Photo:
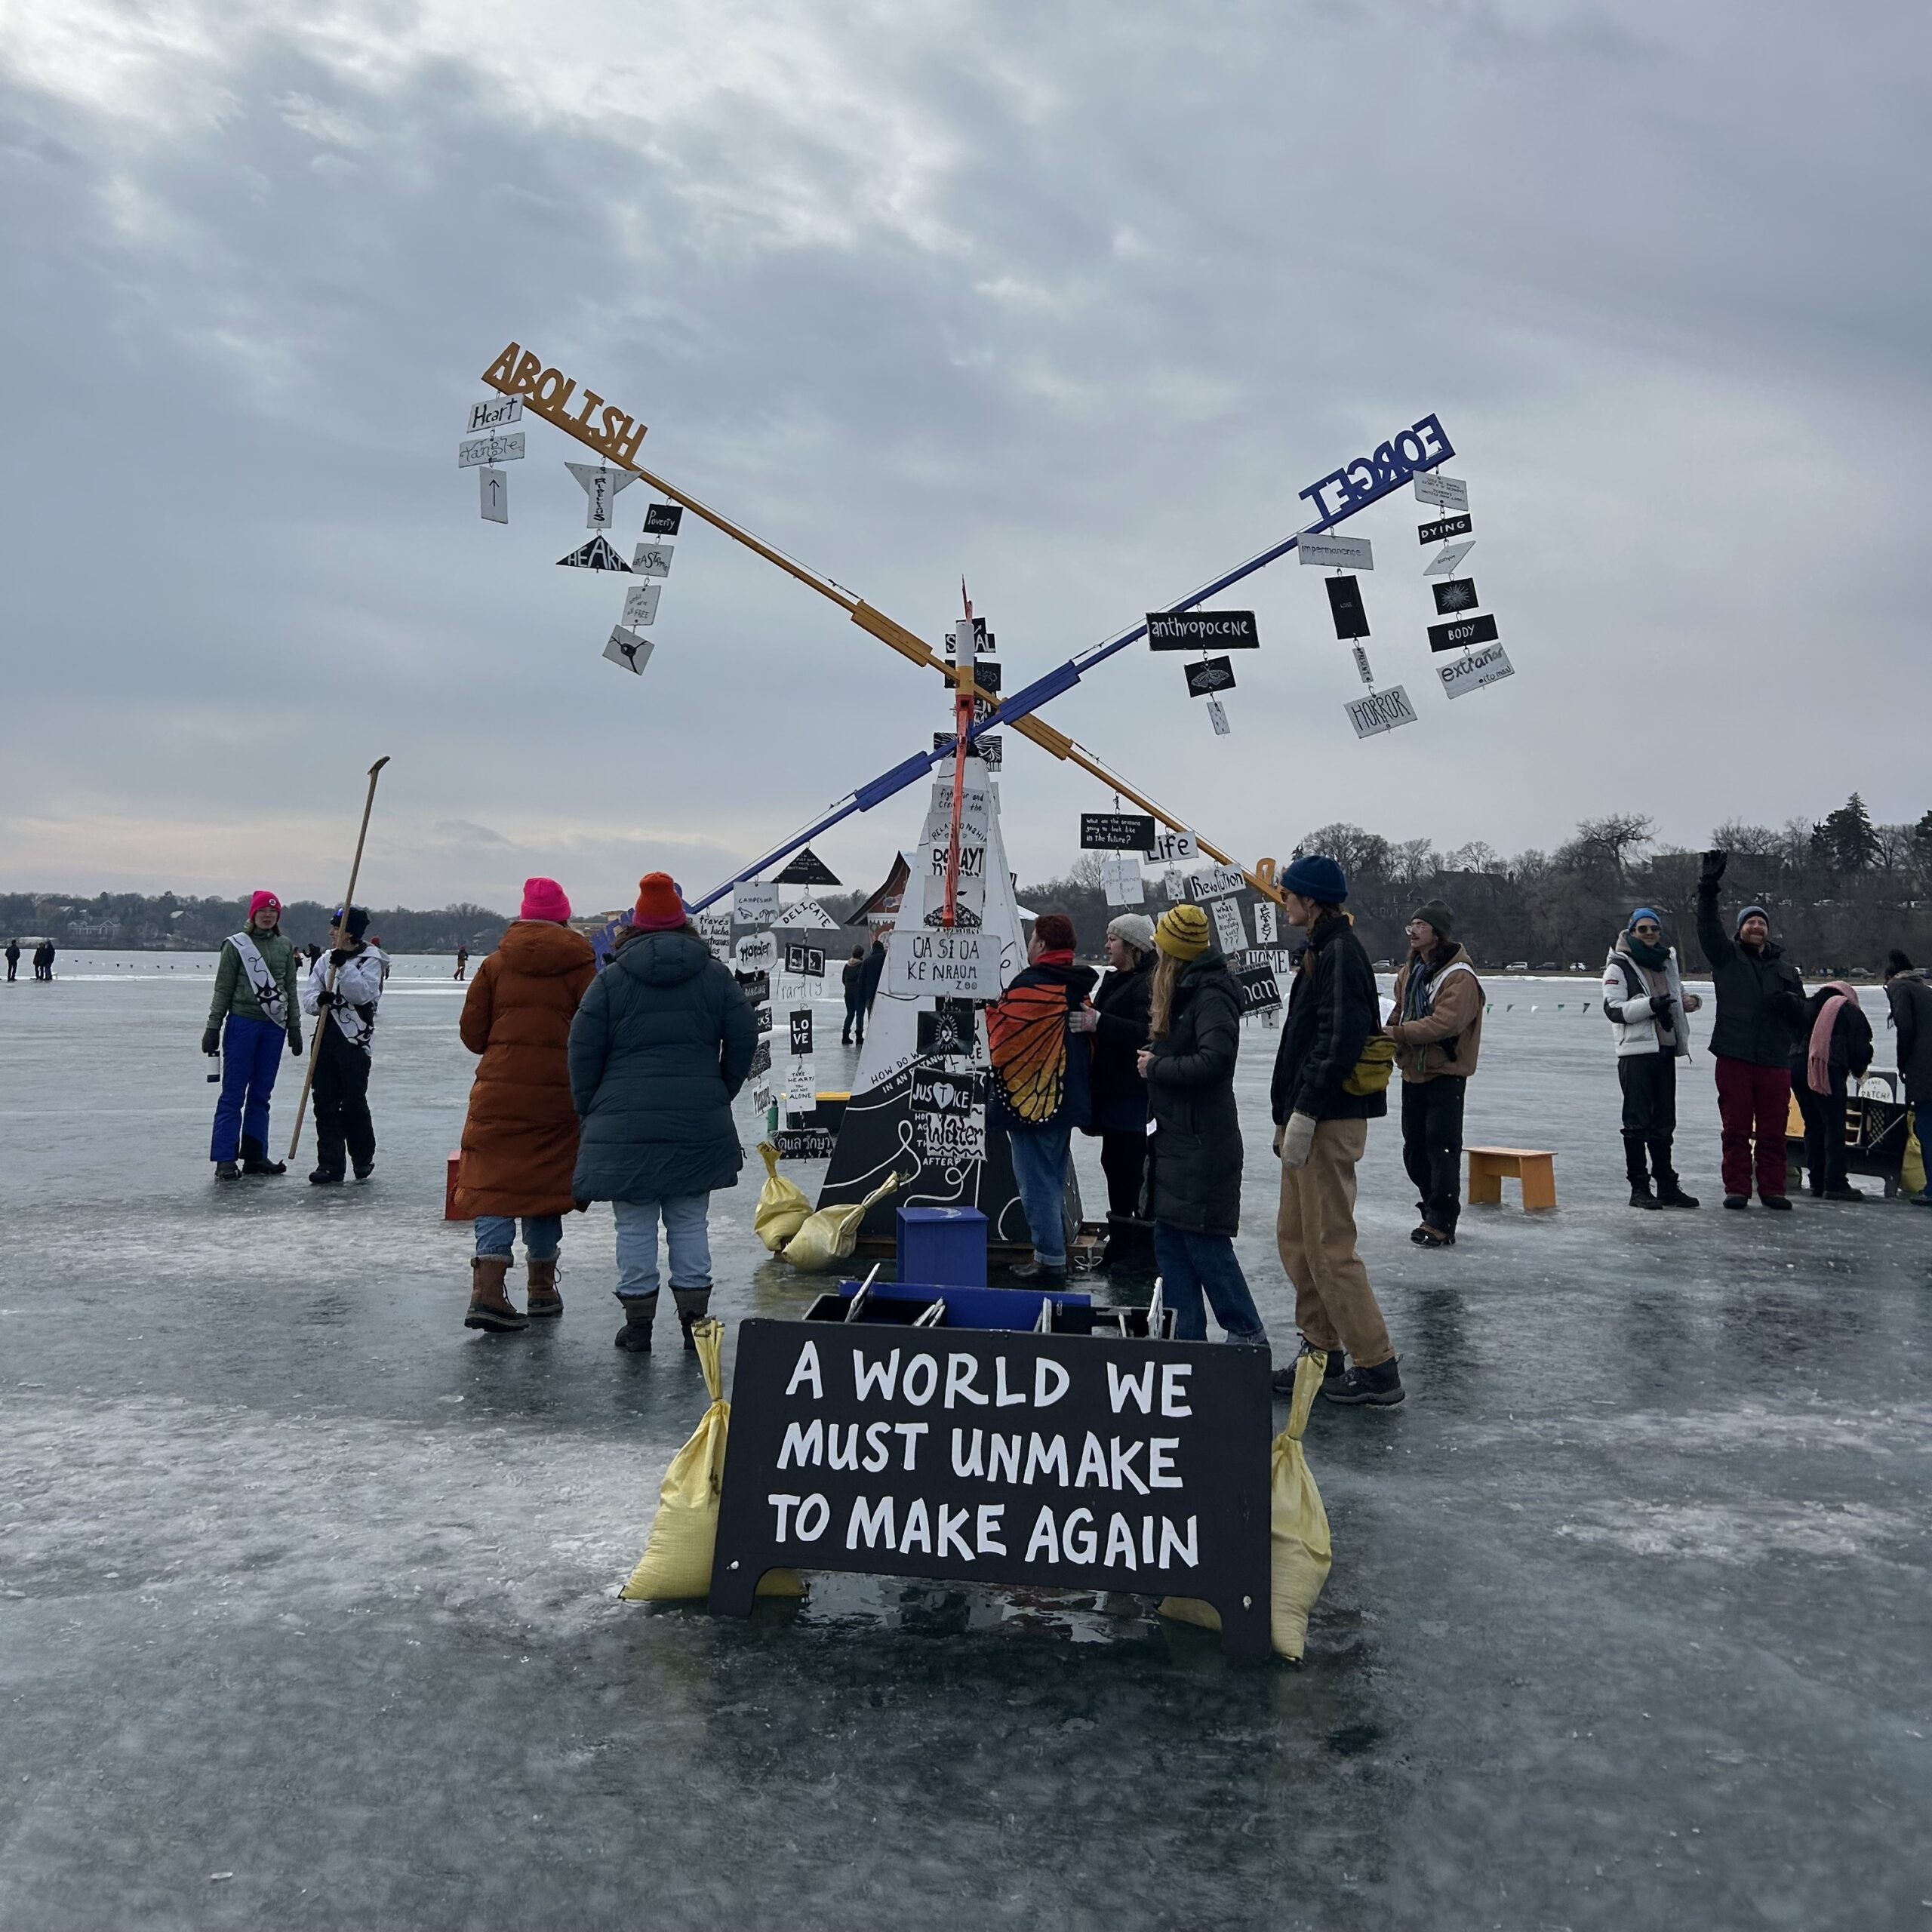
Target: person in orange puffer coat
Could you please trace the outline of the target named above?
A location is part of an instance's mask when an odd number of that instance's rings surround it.
[[[560,1316],[563,1304],[555,1283],[563,1214],[575,1206],[571,1185],[580,1134],[569,1081],[567,1048],[571,1021],[597,968],[590,941],[569,928],[570,902],[555,881],[539,878],[527,880],[520,915],[470,982],[460,1024],[464,1045],[480,1057],[463,1130],[455,1210],[476,1223],[472,1294],[464,1326],[496,1333],[525,1329],[530,1318]],[[520,1217],[528,1264],[528,1315],[515,1309],[505,1289]]]

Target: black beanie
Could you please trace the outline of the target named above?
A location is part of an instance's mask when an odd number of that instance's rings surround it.
[[[1451,909],[1440,900],[1432,900],[1417,908],[1411,916],[1429,924],[1441,940],[1447,940],[1453,937],[1454,915]]]

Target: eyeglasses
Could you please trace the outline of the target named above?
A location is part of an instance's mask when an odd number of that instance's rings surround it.
[[[1654,923],[1644,922],[1636,926],[1632,930],[1638,936],[1651,937],[1660,936],[1661,928]]]

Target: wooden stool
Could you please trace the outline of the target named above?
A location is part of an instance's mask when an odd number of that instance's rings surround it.
[[[458,1214],[456,1204],[456,1194],[459,1178],[461,1155],[460,1150],[448,1155],[444,1220],[449,1221],[467,1220],[471,1217]]]
[[[1552,1152],[1513,1148],[1470,1146],[1468,1149],[1469,1166],[1468,1198],[1471,1204],[1501,1203],[1503,1180],[1506,1176],[1520,1179],[1523,1206],[1525,1211],[1552,1208],[1557,1204]]]

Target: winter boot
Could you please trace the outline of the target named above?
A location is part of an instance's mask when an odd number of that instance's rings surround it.
[[[1324,1399],[1343,1405],[1393,1406],[1404,1401],[1405,1392],[1401,1383],[1396,1361],[1394,1358],[1368,1369],[1358,1366],[1349,1369],[1337,1383],[1324,1380],[1321,1392]]]
[[[1634,1208],[1650,1210],[1657,1209],[1661,1204],[1658,1198],[1653,1194],[1649,1181],[1647,1178],[1642,1181],[1632,1185],[1629,1204]]]
[[[1630,1188],[1630,1205],[1635,1208],[1654,1210],[1659,1204],[1652,1192],[1650,1174],[1646,1163],[1646,1145],[1641,1136],[1627,1131],[1623,1136],[1626,1166],[1626,1175]]]
[[[1441,1228],[1425,1220],[1411,1232],[1411,1238],[1413,1243],[1425,1247],[1439,1248],[1456,1244],[1456,1236],[1453,1229]]]
[[[1286,1399],[1293,1396],[1296,1367],[1302,1357],[1320,1352],[1304,1340],[1294,1361],[1274,1374],[1272,1383],[1272,1392],[1276,1397]],[[1345,1374],[1345,1353],[1340,1346],[1327,1352],[1321,1387],[1324,1391],[1338,1384]]]
[[[674,1285],[672,1291],[686,1351],[694,1351],[696,1346],[691,1333],[694,1323],[707,1315],[711,1293],[710,1288],[679,1288]]]
[[[1743,1211],[1749,1208],[1750,1203],[1749,1197],[1746,1195],[1727,1194],[1723,1199],[1723,1207],[1728,1210]],[[1779,1204],[1788,1206],[1788,1202],[1784,1202],[1780,1196]],[[1768,1200],[1765,1204],[1771,1204]]]
[[[286,1163],[269,1160],[266,1149],[260,1140],[245,1134],[241,1138],[242,1173],[250,1175],[279,1176],[286,1172]]]
[[[1651,1168],[1655,1177],[1658,1207],[1666,1208],[1694,1209],[1700,1205],[1697,1198],[1689,1195],[1682,1189],[1671,1161],[1672,1143],[1666,1137],[1653,1139],[1649,1144]]]
[[[340,1171],[328,1169],[319,1166],[308,1176],[310,1184],[318,1186],[336,1186],[342,1184],[343,1176]]]
[[[240,1171],[234,1160],[217,1161],[214,1170],[216,1177],[220,1180],[231,1180],[238,1177]]]
[[[1792,1204],[1787,1195],[1779,1195],[1761,1196],[1761,1204],[1765,1209],[1781,1211],[1791,1211]],[[1724,1204],[1727,1208],[1734,1204],[1728,1198]],[[1747,1204],[1741,1200],[1736,1204],[1740,1207]]]
[[[1028,1285],[1047,1288],[1065,1287],[1067,1278],[1065,1264],[1051,1264],[1036,1257],[1035,1259],[1015,1264],[1010,1271],[1016,1279]]]
[[[491,1332],[513,1332],[527,1328],[528,1318],[514,1308],[506,1292],[506,1279],[511,1263],[509,1256],[475,1257],[472,1260],[472,1289],[469,1305],[463,1324],[466,1327]]]
[[[532,1319],[560,1317],[563,1311],[563,1302],[556,1285],[558,1258],[554,1256],[545,1260],[528,1258],[527,1303],[528,1314]]]
[[[367,1180],[373,1172],[374,1163],[373,1158],[368,1161],[356,1161],[352,1164],[352,1169],[355,1179],[358,1181]]]
[[[1824,1198],[1835,1202],[1860,1202],[1868,1198],[1866,1192],[1847,1183],[1824,1189]]]
[[[618,1297],[625,1314],[625,1325],[614,1337],[614,1346],[629,1352],[651,1352],[652,1332],[658,1297],[655,1291],[645,1296]]]

